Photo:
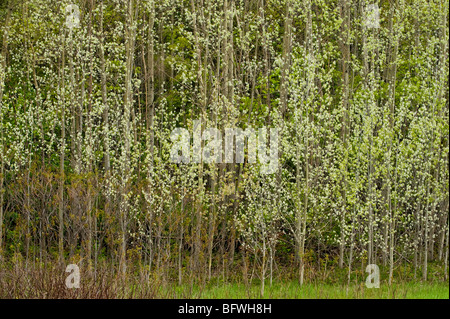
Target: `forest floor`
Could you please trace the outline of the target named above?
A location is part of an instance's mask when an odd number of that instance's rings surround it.
[[[333,285],[320,283],[314,284],[307,283],[301,286],[295,281],[289,282],[273,282],[272,286],[266,282],[265,292],[263,297],[261,297],[259,284],[248,286],[241,284],[232,283],[228,284],[208,285],[202,288],[187,286],[178,286],[166,295],[176,298],[230,299],[264,298],[273,299],[449,299],[449,283],[441,281],[437,282],[415,282],[395,283],[390,288],[388,284],[380,284],[380,288],[367,288],[364,283],[358,285],[354,284],[349,286],[345,285]]]
[[[448,275],[443,275],[439,264],[430,263],[428,281],[421,281],[410,268],[398,268],[394,273],[394,282],[389,286],[385,269],[381,267],[380,288],[366,288],[366,274],[360,269],[355,268],[349,286],[346,269],[334,269],[309,278],[301,286],[295,277],[285,273],[274,276],[271,284],[270,277],[265,280],[264,295],[261,294],[261,282],[257,276],[244,281],[238,268],[229,271],[230,277],[214,274],[210,280],[199,280],[192,276],[183,276],[181,286],[175,278],[163,275],[165,270],[150,273],[129,267],[125,274],[121,275],[108,263],[102,264],[95,273],[81,270],[79,286],[76,290],[67,286],[69,275],[64,268],[52,263],[41,265],[26,264],[22,262],[0,264],[0,299],[71,299],[75,298],[90,299],[204,299],[357,299],[449,299],[449,288]]]

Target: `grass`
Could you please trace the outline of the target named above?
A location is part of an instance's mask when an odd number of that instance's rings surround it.
[[[272,286],[267,284],[263,298],[276,299],[449,299],[449,286],[448,282],[415,282],[399,283],[393,284],[391,288],[386,284],[381,283],[380,288],[374,288],[370,289],[365,287],[364,283],[358,285],[354,284],[349,286],[345,285],[315,284],[305,284],[301,287],[297,282],[292,281],[288,282],[274,282]],[[261,298],[259,285],[254,285],[247,287],[243,284],[233,283],[228,284],[208,285],[205,287],[178,286],[173,288],[172,293],[168,293],[174,298],[193,298],[216,299],[236,299]]]
[[[449,282],[442,279],[436,265],[430,265],[430,280],[426,282],[410,278],[413,274],[410,269],[398,269],[393,286],[389,286],[385,275],[381,276],[380,288],[374,288],[370,289],[365,286],[365,274],[355,269],[356,276],[352,277],[350,286],[343,284],[346,280],[343,271],[333,270],[333,275],[309,277],[302,286],[292,277],[284,276],[276,276],[271,286],[269,280],[265,280],[265,287],[264,296],[260,295],[261,287],[260,282],[256,277],[248,284],[244,284],[242,277],[237,270],[233,276],[227,279],[217,276],[212,278],[210,282],[198,281],[189,276],[185,277],[182,285],[178,285],[174,279],[168,279],[160,273],[133,270],[129,267],[126,274],[121,275],[117,272],[112,272],[107,264],[102,264],[96,275],[90,271],[82,272],[82,277],[79,289],[68,289],[65,285],[67,274],[64,269],[53,263],[38,266],[26,265],[21,263],[0,266],[0,299],[21,299],[25,298],[36,299],[58,299],[62,298],[105,299],[135,298],[142,299],[158,299],[162,298],[171,299],[247,299],[263,298],[274,299],[368,299],[372,298],[381,299],[449,299]]]

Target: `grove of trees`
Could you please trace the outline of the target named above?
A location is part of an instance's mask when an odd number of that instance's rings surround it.
[[[355,271],[363,272],[368,263],[383,266],[390,285],[398,268],[407,265],[418,279],[428,280],[430,263],[439,263],[447,279],[449,242],[449,34],[448,1],[440,0],[164,0],[0,0],[0,263],[19,263],[29,268],[48,263],[68,264],[76,263],[94,274],[104,262],[117,274],[138,270],[182,284],[186,281],[254,277],[270,281],[281,273],[294,277],[301,284],[314,277],[314,271],[324,267],[324,259],[347,274],[349,283]],[[278,170],[272,174],[261,174],[261,163],[186,163],[170,162],[171,131],[179,126],[192,132],[198,119],[202,128],[278,128]],[[66,6],[76,4],[80,12],[80,26],[68,28]],[[377,4],[380,10],[379,27],[368,24],[368,5]]]

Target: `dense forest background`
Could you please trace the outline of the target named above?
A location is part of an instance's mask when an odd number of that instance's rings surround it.
[[[449,111],[448,4],[447,0],[377,1],[380,11],[379,26],[368,23],[368,1],[336,0],[126,0],[0,0],[0,256],[2,263],[31,268],[53,263],[64,265],[75,263],[95,275],[103,267],[118,275],[138,270],[153,278],[181,283],[191,280],[206,281],[216,278],[271,278],[288,275],[302,283],[334,268],[349,282],[369,264],[379,264],[389,284],[396,280],[395,273],[406,268],[411,276],[425,280],[431,275],[447,279],[449,242]],[[176,126],[193,130],[193,120],[201,120],[202,128],[253,127],[278,127],[279,159],[276,174],[262,174],[258,163],[202,163],[177,164],[170,161],[171,133]],[[71,29],[67,24],[66,6],[73,3],[79,7],[79,25]]]

